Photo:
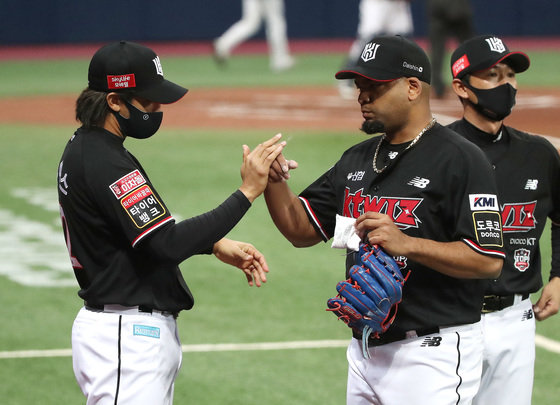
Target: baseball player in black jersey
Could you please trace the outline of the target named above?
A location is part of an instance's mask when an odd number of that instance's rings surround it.
[[[405,264],[403,272],[409,272],[395,321],[385,333],[368,341],[370,358],[364,358],[360,336],[355,333],[347,351],[349,366],[347,393],[347,404],[469,404],[478,389],[482,364],[480,313],[483,297],[483,279],[499,276],[503,261],[501,221],[492,170],[480,149],[435,121],[430,110],[430,65],[427,55],[416,43],[399,36],[372,38],[365,46],[354,66],[335,75],[339,79],[353,78],[359,91],[358,101],[364,120],[362,130],[368,134],[383,133],[349,148],[332,167],[298,195],[291,191],[286,181],[286,172],[298,165],[281,155],[272,167],[270,180],[264,194],[271,215],[278,229],[295,247],[307,247],[333,238],[337,246],[351,246],[350,238],[337,238],[338,228],[353,222],[355,235],[372,244],[376,244]],[[357,261],[354,253],[349,249],[346,270]]]
[[[529,68],[529,58],[523,52],[512,52],[500,38],[492,35],[481,35],[462,43],[451,56],[451,67],[453,78],[453,88],[461,101],[464,111],[463,119],[452,123],[450,127],[483,150],[493,167],[498,187],[506,257],[501,275],[498,279],[487,283],[482,316],[485,352],[481,387],[473,403],[478,404],[531,404],[535,354],[535,318],[542,320],[558,312],[560,297],[560,160],[558,152],[549,141],[542,137],[526,133],[504,125],[503,121],[510,113],[515,103],[517,85],[516,74]],[[549,281],[536,304],[532,306],[528,296],[542,288],[541,261],[539,242],[548,217],[552,222],[552,264]]]
[[[76,102],[76,117],[82,124],[67,143],[58,168],[58,191],[63,228],[71,261],[84,303],[75,320],[72,331],[72,350],[75,376],[89,404],[172,404],[173,385],[181,363],[182,355],[176,321],[178,313],[193,306],[193,297],[177,265],[193,255],[213,253],[217,258],[242,270],[250,285],[266,282],[267,264],[262,254],[250,244],[226,239],[225,235],[235,226],[266,186],[270,167],[285,144],[278,135],[251,150],[243,146],[242,185],[218,207],[204,214],[176,223],[139,161],[122,146],[126,137],[147,138],[157,132],[162,119],[161,104],[177,102],[188,90],[164,79],[159,57],[150,49],[136,43],[121,41],[104,46],[95,53],[89,65],[89,83]]]

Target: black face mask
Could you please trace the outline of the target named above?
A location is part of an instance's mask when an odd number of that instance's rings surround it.
[[[125,118],[118,113],[119,112],[112,111],[118,122],[123,135],[139,139],[145,139],[155,134],[159,128],[162,122],[163,112],[150,112],[150,113],[141,111],[126,100],[124,100],[129,110],[129,119]]]
[[[479,89],[471,86],[469,83],[463,82],[467,88],[468,88],[477,96],[478,102],[477,104],[473,104],[477,111],[488,118],[495,121],[501,121],[510,114],[515,103],[515,99],[517,90],[508,83],[499,86],[491,89]]]

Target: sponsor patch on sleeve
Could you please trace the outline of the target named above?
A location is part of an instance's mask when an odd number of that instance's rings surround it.
[[[500,213],[493,211],[477,211],[473,213],[473,220],[475,228],[476,237],[479,245],[489,247],[489,246],[502,247],[503,243],[501,221]]]
[[[121,199],[121,204],[135,224],[138,228],[142,228],[159,218],[165,215],[166,211],[163,205],[159,201],[148,185],[144,185]]]
[[[496,195],[492,194],[470,194],[469,199],[470,207],[471,211],[479,211],[484,210],[489,211],[487,210],[495,211],[499,212],[498,200]]]
[[[112,192],[118,200],[128,193],[146,183],[146,181],[142,175],[139,170],[135,170],[122,177],[115,182],[109,186]]]

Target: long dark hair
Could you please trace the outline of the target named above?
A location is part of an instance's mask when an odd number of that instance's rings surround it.
[[[103,127],[106,117],[111,111],[106,100],[107,93],[93,90],[85,88],[76,100],[76,120],[82,123],[83,126],[91,128],[92,127]]]

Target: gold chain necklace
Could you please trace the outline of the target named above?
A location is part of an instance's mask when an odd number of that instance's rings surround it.
[[[409,149],[417,143],[424,133],[433,127],[436,122],[436,118],[432,118],[432,119],[420,132],[403,151],[403,152]],[[389,164],[385,165],[382,169],[377,169],[377,159],[381,144],[386,139],[386,134],[383,134],[382,137],[377,146],[374,155],[372,165],[374,172],[378,174],[382,173],[387,167]]]

